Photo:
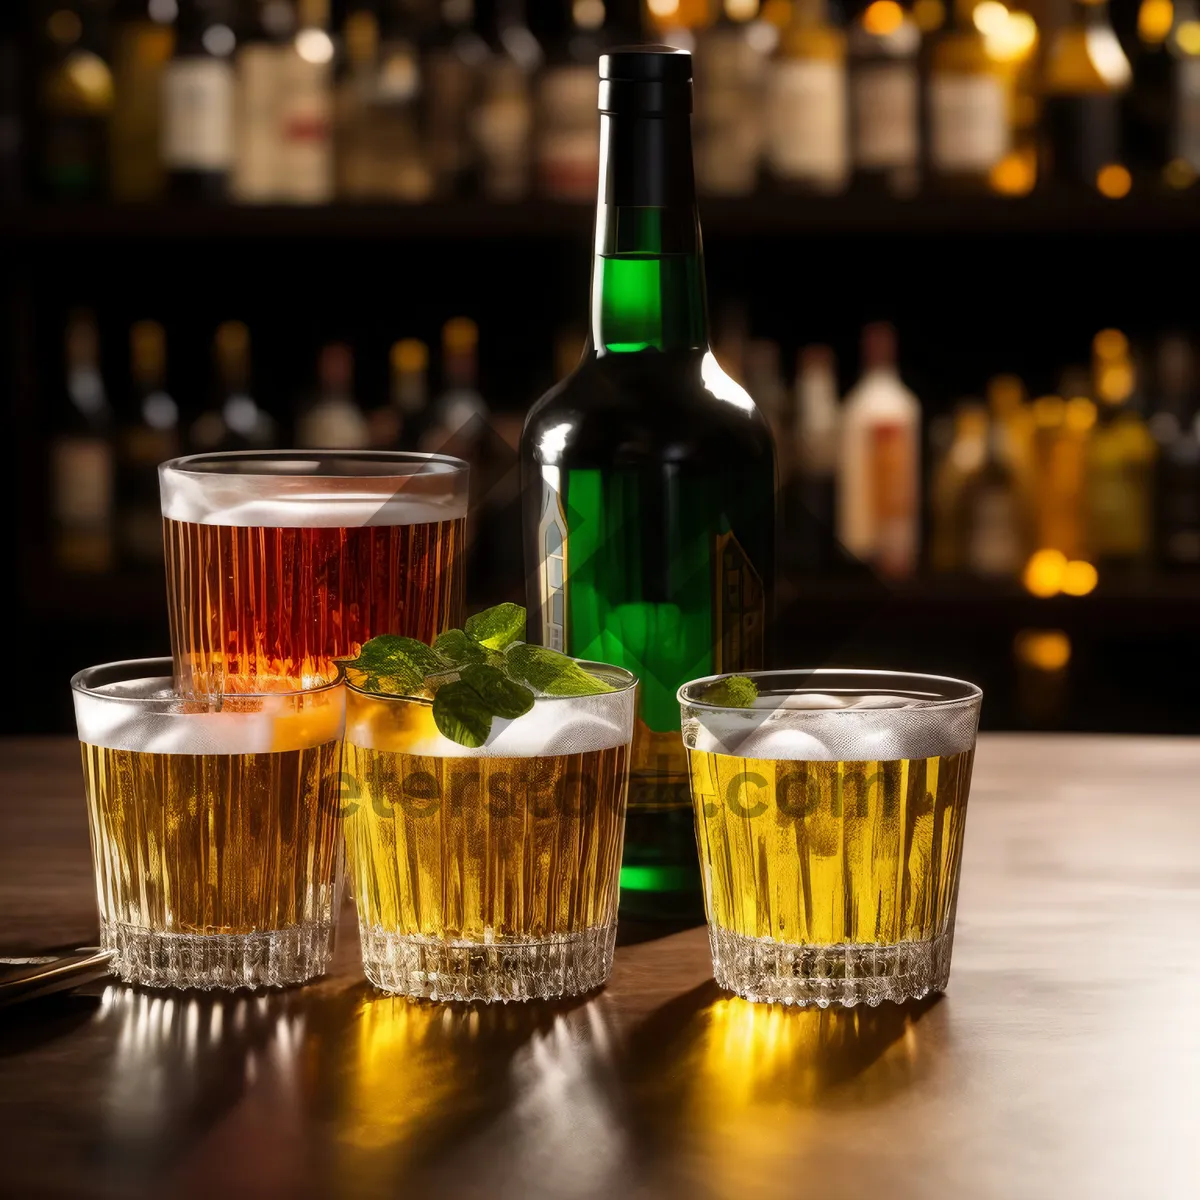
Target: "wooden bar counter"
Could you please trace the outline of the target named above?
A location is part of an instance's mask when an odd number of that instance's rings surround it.
[[[624,928],[611,986],[589,999],[554,1005],[444,1007],[376,994],[361,977],[352,912],[347,910],[334,974],[313,986],[279,993],[170,994],[102,984],[0,1011],[0,1195],[18,1197],[414,1197],[546,1200],[709,1198],[1123,1200],[1200,1197],[1200,739],[991,735],[981,738],[971,795],[952,978],[947,995],[920,1004],[819,1012],[755,1006],[719,992],[711,980],[705,931]],[[67,739],[0,743],[0,954],[95,943],[96,919],[78,750]]]

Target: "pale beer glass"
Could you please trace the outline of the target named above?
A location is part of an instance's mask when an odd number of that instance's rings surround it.
[[[636,679],[620,668],[581,663],[615,689],[595,696],[536,696],[532,710],[514,721],[496,720],[485,745],[471,749],[441,736],[427,700],[369,692],[348,681],[343,791],[347,850],[358,912],[364,969],[372,983],[387,991],[440,1000],[520,1000],[583,993],[604,984],[612,969]]]
[[[742,706],[732,703],[730,676],[695,680],[679,690],[713,962],[717,983],[751,1000],[823,1006],[906,1000],[945,988],[949,974],[967,803],[982,692],[970,683],[940,677],[880,671],[800,670],[753,673],[758,698],[743,683]]]
[[[345,711],[344,690],[335,676],[299,688],[293,680],[257,676],[254,691],[200,700],[183,698],[174,684],[170,658],[117,662],[84,670],[71,679],[81,747],[103,948],[114,950],[113,971],[126,982],[169,987],[254,987],[301,983],[325,972],[331,955],[344,875],[338,776]]]
[[[178,685],[190,695],[219,695],[258,675],[306,678],[330,672],[336,659],[356,653],[362,643],[379,634],[402,634],[427,642],[462,620],[468,466],[460,460],[439,455],[377,451],[253,451],[195,455],[166,462],[159,468],[172,651]]]

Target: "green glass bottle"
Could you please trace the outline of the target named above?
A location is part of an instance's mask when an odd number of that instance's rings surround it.
[[[755,669],[763,663],[774,568],[776,509],[774,446],[768,425],[744,390],[722,371],[709,349],[705,288],[691,149],[691,57],[685,52],[659,46],[614,50],[600,58],[601,155],[589,340],[578,368],[533,405],[525,423],[521,453],[531,639],[580,657],[623,665],[640,676],[640,714],[633,751],[629,814],[621,879],[621,909],[626,916],[679,918],[703,914],[699,874],[676,689],[686,680],[719,672]]]

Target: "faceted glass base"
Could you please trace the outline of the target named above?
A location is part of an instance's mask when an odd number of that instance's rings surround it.
[[[944,990],[948,980],[954,928],[927,941],[912,941],[889,945],[855,944],[808,946],[781,943],[769,938],[752,938],[712,926],[708,928],[716,982],[750,1001],[826,1007],[832,1004],[852,1006],[862,1003],[875,1006],[885,999],[897,1002],[924,997],[931,992]]]
[[[374,985],[388,992],[441,1001],[502,1001],[557,998],[586,992],[604,985],[612,970],[616,923],[544,939],[485,943],[458,941],[447,942],[432,938],[394,933],[378,927],[359,925],[365,974]]]
[[[160,933],[120,923],[101,922],[101,947],[116,951],[111,970],[124,982],[153,987],[188,988],[253,988],[295,985],[312,979],[325,973],[333,951],[334,927],[327,923],[305,923],[282,930],[241,935],[197,935]]]

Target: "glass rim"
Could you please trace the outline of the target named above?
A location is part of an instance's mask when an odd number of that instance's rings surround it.
[[[441,475],[450,478],[469,473],[470,465],[465,460],[449,455],[433,452],[356,449],[347,450],[323,449],[309,451],[293,449],[201,452],[172,458],[160,464],[159,471],[165,474],[180,474],[195,478],[229,477],[259,479],[374,479],[407,478],[415,474]],[[382,470],[365,472],[282,470],[237,470],[238,464],[273,463],[319,464],[333,460],[349,461],[382,466],[425,465],[429,471],[406,472]]]
[[[955,677],[908,671],[870,668],[823,668],[790,668],[742,672],[725,672],[691,680],[680,686],[675,696],[681,706],[712,712],[749,713],[755,708],[711,703],[690,695],[690,690],[707,686],[719,681],[736,677],[747,678],[756,683],[766,680],[791,678],[816,680],[855,677],[877,682],[879,694],[887,694],[889,682],[898,691],[901,681],[921,685],[933,685],[937,691],[922,702],[921,709],[928,712],[962,706],[978,705],[984,693],[978,685]],[[910,712],[914,710],[897,706],[871,709],[856,708],[798,709],[797,713],[819,713],[823,718],[860,715],[865,712]],[[820,689],[794,686],[779,688],[778,695],[793,695]],[[959,694],[949,694],[952,688]]]
[[[311,686],[284,690],[205,693],[193,697],[179,694],[175,684],[173,658],[159,656],[139,659],[116,660],[87,667],[75,672],[70,681],[71,691],[105,702],[142,706],[162,705],[182,701],[197,703],[230,700],[287,700],[320,695],[340,687],[343,683],[340,672],[330,679]],[[176,694],[171,697],[151,697],[115,695],[101,689],[106,685],[146,678],[170,679]],[[101,672],[111,672],[113,677],[99,685],[89,678]],[[176,713],[180,716],[201,715],[205,713]],[[146,668],[138,673],[132,668]]]
[[[615,676],[613,691],[604,693],[593,693],[583,696],[535,695],[534,704],[548,701],[591,700],[622,696],[638,686],[640,678],[622,666],[575,658],[571,660],[584,669],[603,676],[605,672]],[[338,662],[338,679],[354,694],[374,700],[414,703],[429,706],[433,701],[425,697],[369,691],[354,682],[347,676],[344,664]]]

